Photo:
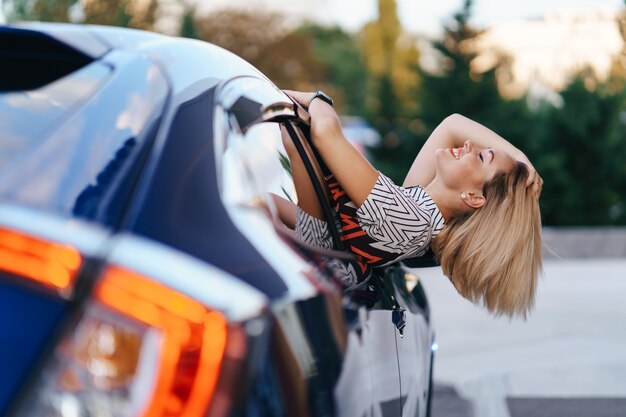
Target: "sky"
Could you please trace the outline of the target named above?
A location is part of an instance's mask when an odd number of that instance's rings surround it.
[[[377,0],[300,0],[288,2],[281,0],[197,0],[203,8],[209,9],[228,5],[245,4],[246,8],[259,7],[263,8],[270,7],[280,10],[289,15],[311,16],[315,20],[319,20],[334,24],[338,24],[348,31],[355,31],[361,28],[363,24],[375,18],[377,11]],[[480,27],[485,27],[499,22],[543,17],[547,12],[564,9],[617,11],[624,7],[624,0],[476,0],[474,4],[473,23]],[[398,12],[403,26],[409,31],[434,37],[441,31],[442,23],[461,7],[463,0],[397,0]]]

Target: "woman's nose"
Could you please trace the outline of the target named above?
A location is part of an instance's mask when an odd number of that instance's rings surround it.
[[[470,141],[472,140],[466,140],[464,143],[464,147],[466,151],[467,152],[472,153],[470,152],[475,152],[479,153],[483,151],[485,149],[477,147]]]

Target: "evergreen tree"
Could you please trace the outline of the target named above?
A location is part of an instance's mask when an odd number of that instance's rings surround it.
[[[473,0],[466,0],[461,10],[454,15],[452,21],[447,25],[442,39],[433,43],[434,48],[440,56],[439,72],[434,74],[429,72],[421,71],[422,81],[419,91],[420,108],[419,114],[428,134],[448,115],[456,112],[481,122],[488,122],[495,119],[494,114],[498,112],[498,108],[502,103],[495,77],[495,71],[491,71],[481,74],[472,73],[470,65],[476,54],[464,47],[480,33],[469,25]]]
[[[538,147],[532,130],[534,126],[531,122],[533,118],[524,98],[513,100],[504,100],[499,91],[496,76],[497,67],[483,73],[474,73],[470,64],[477,54],[468,46],[482,33],[473,28],[469,23],[473,4],[473,0],[465,0],[462,9],[453,15],[452,20],[446,25],[442,39],[434,42],[433,46],[439,57],[439,70],[434,73],[420,69],[421,81],[416,94],[419,104],[418,118],[420,130],[410,145],[411,149],[419,149],[435,128],[450,114],[459,113],[487,126],[524,151],[529,152]],[[406,155],[414,155],[416,151],[407,150]]]
[[[544,222],[550,225],[593,225],[626,224],[626,136],[621,115],[624,110],[624,93],[614,91],[609,84],[599,86],[593,91],[584,76],[579,76],[561,93],[564,105],[560,108],[546,108],[538,122],[544,131],[540,134],[543,152],[533,156],[537,169],[545,179],[542,199]]]
[[[183,37],[195,39],[199,39],[199,35],[196,27],[195,20],[195,8],[187,8],[182,18],[181,26],[179,36]]]

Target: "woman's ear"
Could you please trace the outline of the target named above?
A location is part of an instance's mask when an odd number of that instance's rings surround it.
[[[467,192],[462,194],[462,198],[464,203],[470,207],[474,208],[475,209],[482,207],[485,203],[485,198],[482,194],[478,194],[473,192]]]

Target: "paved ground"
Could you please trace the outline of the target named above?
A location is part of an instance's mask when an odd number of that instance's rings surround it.
[[[626,416],[626,259],[552,260],[545,262],[545,275],[540,283],[535,310],[527,321],[494,318],[460,297],[438,268],[414,270],[421,278],[430,299],[434,323],[439,343],[434,378],[439,387],[438,403],[443,391],[450,401],[458,401],[444,386],[453,387],[461,397],[472,402],[459,412],[433,407],[433,417],[470,417],[473,408],[473,417],[536,417],[551,416],[583,417]]]
[[[460,396],[457,390],[453,386],[436,384],[433,391],[433,399],[431,412],[433,417],[474,417],[474,411],[472,402]]]

